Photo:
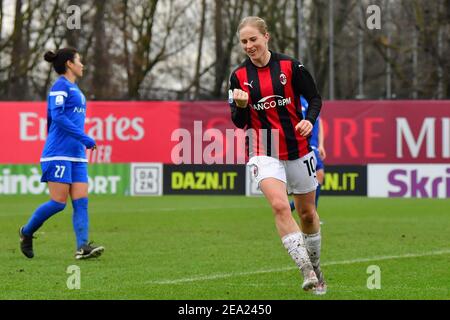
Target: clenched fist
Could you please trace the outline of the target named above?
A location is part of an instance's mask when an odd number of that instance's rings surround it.
[[[233,99],[236,103],[237,106],[241,108],[246,108],[247,106],[249,97],[247,92],[244,91],[239,89],[234,89],[233,92]]]

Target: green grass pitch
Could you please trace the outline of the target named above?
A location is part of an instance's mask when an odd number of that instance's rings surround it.
[[[328,283],[328,294],[318,297],[301,290],[301,277],[281,243],[275,228],[271,211],[265,199],[227,196],[179,196],[149,197],[90,196],[90,222],[91,240],[106,247],[104,255],[96,260],[78,261],[74,259],[75,245],[71,216],[71,205],[48,221],[36,234],[34,259],[26,259],[19,250],[18,228],[26,222],[33,211],[47,197],[35,196],[0,196],[0,299],[253,299],[298,300],[311,299],[450,299],[450,201],[426,199],[372,199],[356,197],[321,197],[319,211],[322,221],[322,264]],[[81,289],[67,289],[67,267],[77,265],[81,272]],[[381,289],[367,289],[368,278],[372,276],[367,270],[373,264],[381,269]]]

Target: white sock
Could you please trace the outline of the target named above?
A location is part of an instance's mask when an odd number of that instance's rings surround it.
[[[284,236],[282,239],[282,243],[287,250],[289,254],[295,262],[296,264],[304,274],[312,268],[311,264],[303,239],[301,232],[295,232]]]
[[[303,232],[303,237],[306,249],[308,253],[309,258],[314,268],[318,268],[320,266],[320,262],[321,240],[321,234],[319,229],[319,232],[312,234],[304,234]]]

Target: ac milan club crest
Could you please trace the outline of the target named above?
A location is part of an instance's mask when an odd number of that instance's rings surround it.
[[[287,81],[287,78],[285,74],[283,73],[281,73],[280,76],[280,81],[282,85],[286,85]]]

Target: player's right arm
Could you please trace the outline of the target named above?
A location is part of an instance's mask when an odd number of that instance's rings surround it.
[[[232,120],[236,127],[244,129],[247,126],[248,122],[249,111],[247,107],[248,103],[248,96],[247,92],[243,91],[240,86],[239,81],[235,73],[233,72],[230,78],[229,97],[228,101],[230,105],[231,110],[231,114]]]
[[[64,113],[65,104],[68,97],[69,89],[61,83],[56,83],[52,88],[49,94],[49,112],[53,123],[63,130],[69,135],[83,143],[88,149],[94,148],[96,144],[94,140],[87,135],[68,118]]]

